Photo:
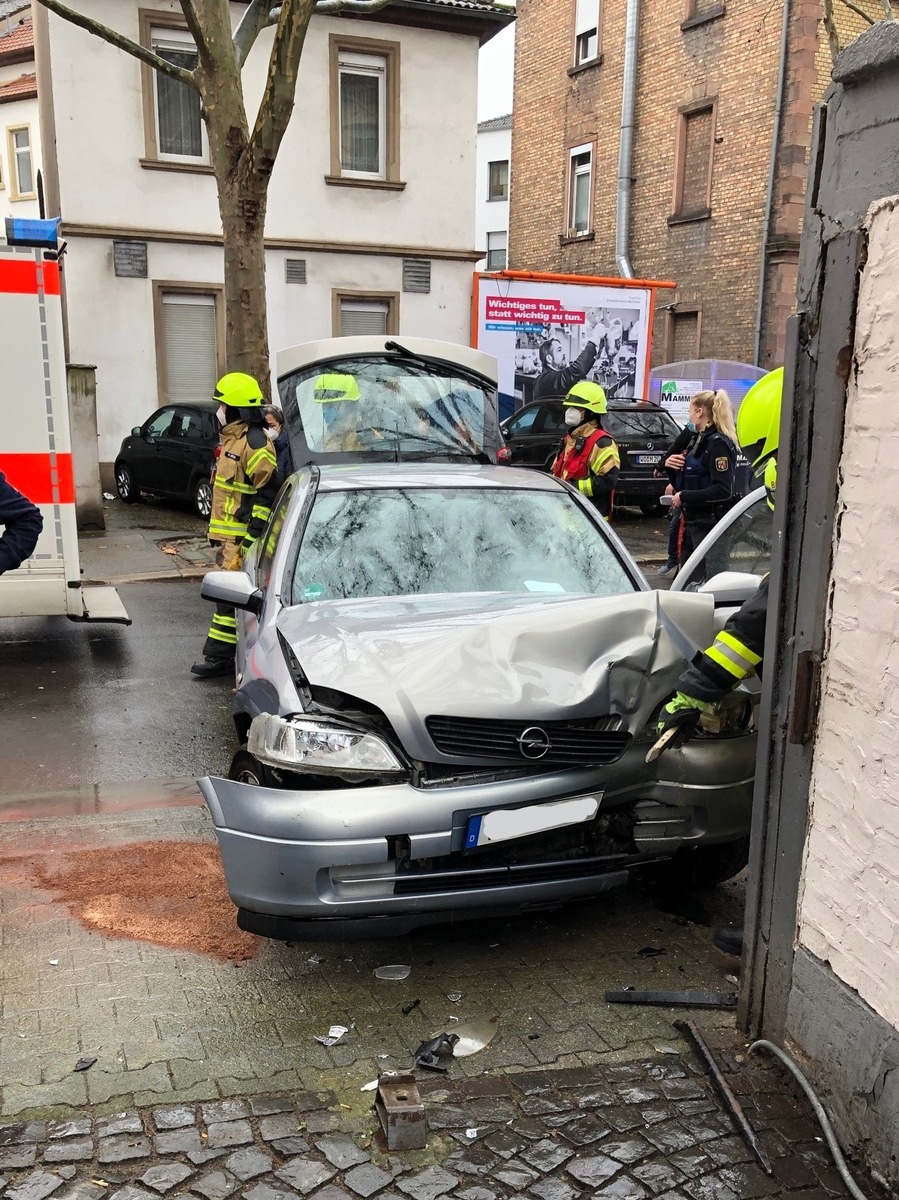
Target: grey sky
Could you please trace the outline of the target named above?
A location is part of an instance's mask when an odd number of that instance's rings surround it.
[[[478,122],[512,112],[513,84],[514,37],[515,27],[514,22],[486,44],[479,53]]]

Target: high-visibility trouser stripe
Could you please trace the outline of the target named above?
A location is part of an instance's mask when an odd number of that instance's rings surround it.
[[[213,615],[208,635],[210,639],[228,644],[236,644],[237,640],[236,627],[236,618],[223,616],[217,613]]]
[[[251,514],[252,518],[266,521],[270,518],[271,512],[270,508],[268,506],[260,505],[254,505]]]
[[[252,484],[235,481],[227,481],[216,478],[214,481],[214,487],[222,491],[251,495],[257,490]]]
[[[247,473],[252,475],[259,466],[264,462],[269,462],[272,467],[276,468],[276,459],[274,454],[268,446],[259,449],[250,456],[247,463]]]
[[[208,534],[210,538],[225,539],[239,541],[247,534],[247,524],[224,520],[210,520]]]
[[[723,632],[717,636],[714,644],[706,650],[707,656],[738,680],[742,680],[754,672],[762,657],[750,651],[732,635]]]

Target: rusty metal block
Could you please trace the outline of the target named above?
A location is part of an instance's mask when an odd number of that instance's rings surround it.
[[[423,1105],[414,1075],[410,1073],[396,1072],[385,1072],[380,1076],[375,1103],[375,1108],[385,1135],[388,1149],[400,1151],[425,1148],[427,1141],[427,1129]]]

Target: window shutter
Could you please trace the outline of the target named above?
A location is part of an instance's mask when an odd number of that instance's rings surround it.
[[[403,259],[403,292],[429,293],[431,289],[431,261],[424,259]]]
[[[576,7],[576,17],[575,32],[577,36],[598,28],[599,0],[577,0]]]
[[[340,309],[341,325],[340,336],[373,335],[387,334],[388,328],[389,304],[385,301],[356,301],[342,300]]]
[[[295,284],[306,284],[307,280],[306,269],[306,260],[298,259],[285,259],[285,282]]]
[[[170,293],[162,296],[164,349],[166,369],[166,390],[170,401],[186,401],[211,398],[218,374],[217,367],[216,322],[215,300],[213,296]]]

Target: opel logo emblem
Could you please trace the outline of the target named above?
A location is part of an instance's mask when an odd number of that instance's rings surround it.
[[[549,751],[552,746],[548,735],[541,727],[529,727],[522,732],[516,740],[523,757],[534,760],[543,758]]]

